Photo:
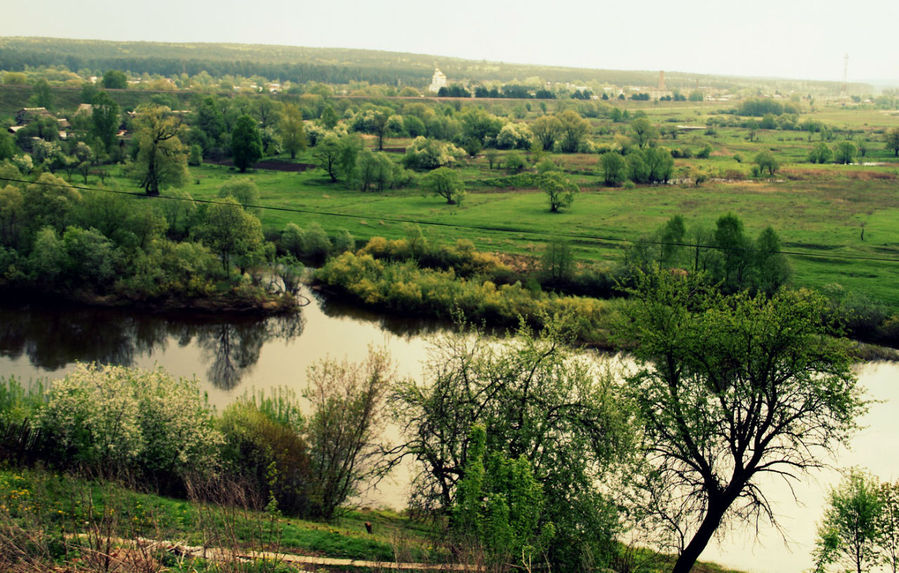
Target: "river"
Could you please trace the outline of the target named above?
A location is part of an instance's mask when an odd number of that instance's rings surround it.
[[[160,366],[177,376],[198,376],[213,405],[220,409],[242,393],[285,385],[301,392],[306,385],[306,367],[325,356],[356,361],[364,359],[370,345],[388,348],[401,376],[420,377],[432,337],[446,328],[426,321],[386,318],[311,296],[312,303],[293,318],[241,319],[200,316],[136,316],[123,311],[87,309],[0,309],[0,375],[12,374],[24,380],[60,377],[73,368],[76,361],[96,361],[148,368]],[[785,483],[773,479],[765,485],[788,542],[774,528],[762,523],[757,536],[751,526],[725,531],[722,539],[709,545],[701,558],[749,572],[799,572],[810,569],[816,528],[828,490],[840,480],[839,472],[822,469],[803,479],[795,488],[796,500]],[[864,466],[885,481],[899,479],[899,372],[897,363],[869,363],[858,366],[859,379],[876,401],[861,423],[866,427],[853,438],[852,449],[839,452],[831,462],[834,467]],[[407,494],[409,468],[404,468],[365,496],[368,503],[401,507]],[[390,428],[386,438],[395,438],[396,428]]]

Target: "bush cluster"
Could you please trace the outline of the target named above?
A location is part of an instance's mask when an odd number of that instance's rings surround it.
[[[161,369],[146,371],[127,367],[78,364],[74,372],[43,387],[26,388],[14,378],[0,380],[0,457],[21,463],[41,463],[58,470],[75,471],[111,479],[124,479],[132,485],[174,495],[185,495],[199,483],[243,483],[256,499],[273,501],[281,512],[302,516],[332,518],[370,468],[366,456],[370,453],[383,391],[391,375],[390,362],[375,352],[362,367],[325,361],[316,366],[318,394],[310,397],[313,407],[309,421],[301,415],[298,398],[286,390],[239,398],[219,416],[208,403],[196,379],[173,378]],[[343,440],[331,439],[342,434]]]

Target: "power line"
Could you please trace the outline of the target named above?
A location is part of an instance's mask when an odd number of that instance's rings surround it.
[[[498,233],[544,235],[537,231],[504,227],[477,225],[464,225],[435,221],[425,221],[395,217],[382,217],[378,219],[395,223],[405,223],[429,226],[485,231]],[[189,202],[212,205],[224,205],[229,203],[221,201],[162,195],[149,196],[142,192],[126,191],[105,188],[74,185],[68,183],[55,183],[43,182],[39,184],[136,197]],[[772,253],[802,257],[841,260],[899,263],[899,258],[875,257],[859,255],[815,253],[781,249]],[[251,209],[357,219],[365,219],[362,215],[320,210],[253,204],[244,207]],[[588,240],[627,245],[637,241],[618,237],[587,234],[563,233],[553,233],[553,237],[561,237],[578,240]],[[692,243],[671,242],[643,239],[642,243],[660,246],[670,246],[723,251],[743,251],[744,249]],[[0,177],[0,181],[29,184],[36,182],[20,179]],[[833,248],[844,247],[841,245]]]

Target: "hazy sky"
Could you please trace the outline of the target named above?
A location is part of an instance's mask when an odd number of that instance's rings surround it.
[[[252,0],[148,0],[140,2],[125,0],[3,0],[17,4],[0,22],[0,35],[181,42],[227,42],[377,49],[499,61],[599,68],[681,71],[704,73],[842,80],[844,55],[849,53],[849,81],[899,80],[899,51],[896,46],[899,0],[844,1],[822,0],[614,0],[577,1],[573,0],[455,0],[436,2],[425,0]]]

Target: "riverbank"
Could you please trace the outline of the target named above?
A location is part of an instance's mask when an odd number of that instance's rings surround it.
[[[297,297],[286,293],[275,294],[266,292],[261,289],[247,289],[235,288],[230,291],[211,293],[205,296],[182,296],[172,295],[156,297],[142,297],[117,294],[100,294],[83,291],[75,291],[67,293],[53,293],[0,286],[0,297],[7,306],[37,305],[43,308],[66,307],[81,307],[105,309],[131,310],[148,314],[166,314],[182,312],[215,315],[223,314],[264,317],[296,313],[302,305]]]
[[[315,272],[310,282],[312,287],[341,301],[362,306],[373,311],[402,317],[429,318],[440,321],[458,320],[510,329],[517,328],[523,320],[532,327],[541,329],[552,316],[564,316],[573,343],[589,348],[611,351],[628,351],[635,344],[618,333],[625,307],[634,302],[624,298],[602,299],[579,296],[568,296],[525,287],[519,282],[498,285],[480,275],[460,276],[453,271],[419,267],[413,260],[397,262],[376,258],[363,251],[356,253],[348,252],[330,260]],[[882,360],[899,360],[899,350],[856,340],[853,350],[853,357],[861,361]]]

